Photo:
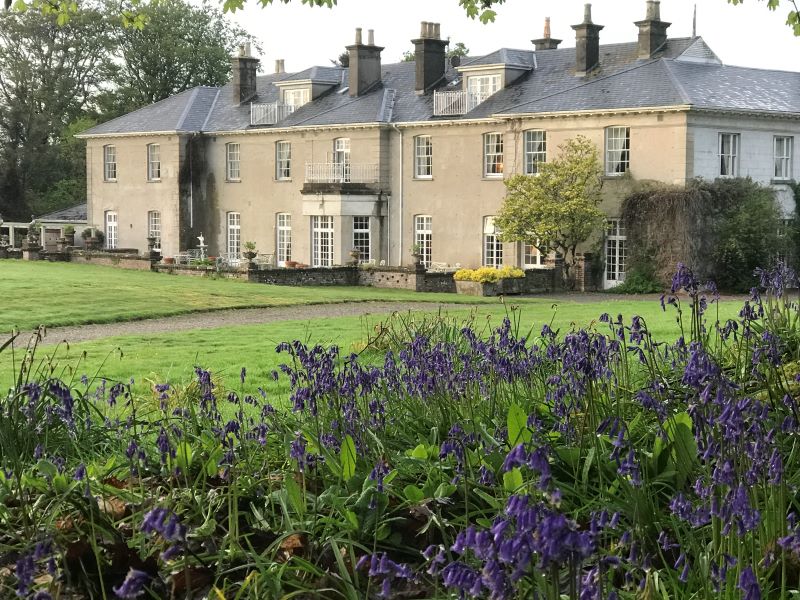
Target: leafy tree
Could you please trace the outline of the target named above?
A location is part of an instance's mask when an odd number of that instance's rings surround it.
[[[345,51],[340,54],[336,60],[331,60],[331,63],[335,66],[343,67],[345,68],[349,67],[349,51]]]
[[[108,72],[112,42],[109,33],[111,27],[102,13],[96,9],[86,8],[77,12],[65,23],[60,24],[56,14],[33,11],[0,13],[0,212],[10,218],[28,219],[37,201],[52,184],[63,177],[63,164],[59,158],[57,140],[69,125],[84,115],[84,111]]]
[[[230,79],[230,57],[241,43],[256,41],[245,31],[229,23],[221,12],[205,1],[200,6],[194,6],[183,0],[162,0],[140,8],[149,24],[142,29],[132,28],[117,28],[116,40],[119,55],[122,59],[112,77],[113,89],[101,97],[101,107],[107,118],[123,114],[199,85],[222,86]]]
[[[605,214],[597,207],[601,199],[602,171],[598,153],[593,143],[583,136],[577,136],[559,147],[559,156],[550,162],[540,164],[538,176],[516,175],[505,181],[508,192],[495,222],[504,241],[516,241],[534,245],[542,252],[555,251],[564,257],[564,281],[568,287],[572,286],[577,246],[586,241],[603,223]]]
[[[800,8],[798,7],[797,0],[788,0],[788,2],[793,8],[788,12],[787,17],[786,24],[792,28],[795,36],[800,36]],[[780,0],[757,0],[761,2],[765,1],[769,10],[774,11],[780,6]],[[728,3],[735,5],[742,4],[745,0],[728,0]]]

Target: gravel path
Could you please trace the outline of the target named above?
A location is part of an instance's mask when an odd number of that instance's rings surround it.
[[[375,314],[386,314],[396,311],[420,310],[429,311],[440,309],[468,309],[471,305],[459,304],[443,304],[423,302],[416,303],[402,302],[351,302],[279,307],[232,309],[194,313],[134,321],[48,328],[44,344],[55,344],[63,340],[72,343],[125,335],[146,335],[198,329],[207,329],[231,326],[260,324],[283,321],[370,315]]]

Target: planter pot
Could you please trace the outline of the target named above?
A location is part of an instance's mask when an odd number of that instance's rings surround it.
[[[173,257],[166,257],[162,258],[163,263],[167,265],[174,265],[175,263],[175,258]]]
[[[493,296],[515,294],[522,294],[525,278],[508,278],[492,283],[485,283],[470,281],[455,281],[457,293],[465,295],[478,296]]]
[[[75,244],[75,234],[73,233],[71,234],[65,234],[64,237],[67,246],[74,246]]]
[[[252,260],[257,256],[257,252],[252,252],[248,251],[243,253],[243,256],[248,260]]]
[[[296,262],[298,261],[291,261],[291,260],[285,262],[285,266],[288,268],[296,268],[298,263]]]

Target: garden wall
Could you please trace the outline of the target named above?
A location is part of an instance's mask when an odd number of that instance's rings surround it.
[[[249,275],[246,271],[237,269],[230,268],[218,269],[214,266],[200,265],[182,265],[155,263],[152,268],[153,271],[168,274],[198,277],[210,277],[247,280]]]
[[[93,264],[135,270],[151,270],[152,263],[150,259],[139,255],[135,253],[125,253],[94,251],[73,250],[70,254],[69,261],[73,263]]]

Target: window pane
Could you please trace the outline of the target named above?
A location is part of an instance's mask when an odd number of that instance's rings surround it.
[[[285,263],[292,260],[291,255],[292,238],[291,223],[291,215],[288,213],[279,213],[277,216],[277,262],[278,266],[285,266]]]
[[[719,146],[720,176],[729,177],[734,177],[738,175],[738,158],[739,134],[725,133],[719,134]]]
[[[104,179],[107,181],[112,181],[117,179],[116,149],[114,145],[108,145],[104,147]]]
[[[428,178],[432,177],[432,144],[430,136],[417,136],[415,139],[415,177],[420,178]]]
[[[776,136],[774,143],[774,179],[792,179],[792,162],[793,138],[784,136]]]
[[[161,178],[160,161],[160,146],[157,144],[151,144],[147,146],[148,160],[148,180],[156,181]]]
[[[630,164],[630,129],[626,127],[613,126],[606,129],[606,175],[615,175],[624,173],[629,170]]]
[[[484,135],[484,176],[492,177],[493,176],[499,176],[503,174],[503,134],[499,133],[490,133]]]
[[[415,233],[414,244],[418,247],[421,257],[421,261],[424,266],[429,267],[432,261],[432,217],[427,215],[419,215],[415,217]]]
[[[237,143],[230,143],[226,145],[227,163],[227,179],[235,181],[240,179],[240,145]]]
[[[627,257],[627,250],[626,246],[627,242],[624,224],[621,219],[609,219],[607,223],[606,248],[606,287],[610,287],[625,280],[625,273]]]
[[[525,131],[525,161],[524,166],[525,170],[525,174],[532,175],[538,173],[539,163],[546,162],[546,131]]]
[[[106,242],[106,247],[109,249],[117,248],[118,242],[118,222],[117,213],[112,211],[107,211],[105,214],[105,222],[106,226],[105,230]]]
[[[276,142],[276,179],[281,180],[286,180],[291,178],[291,142]]]
[[[370,219],[366,216],[357,216],[353,218],[353,248],[359,251],[359,262],[364,263],[369,261],[371,257],[370,249]]]
[[[229,257],[232,261],[238,261],[241,257],[241,225],[240,214],[232,212],[227,215],[228,230],[227,239],[227,246]]]
[[[312,266],[317,267],[329,267],[333,265],[333,252],[334,244],[333,217],[329,216],[312,216]]]
[[[153,249],[157,251],[161,251],[161,220],[159,211],[148,211],[148,237],[154,238],[154,244]]]

